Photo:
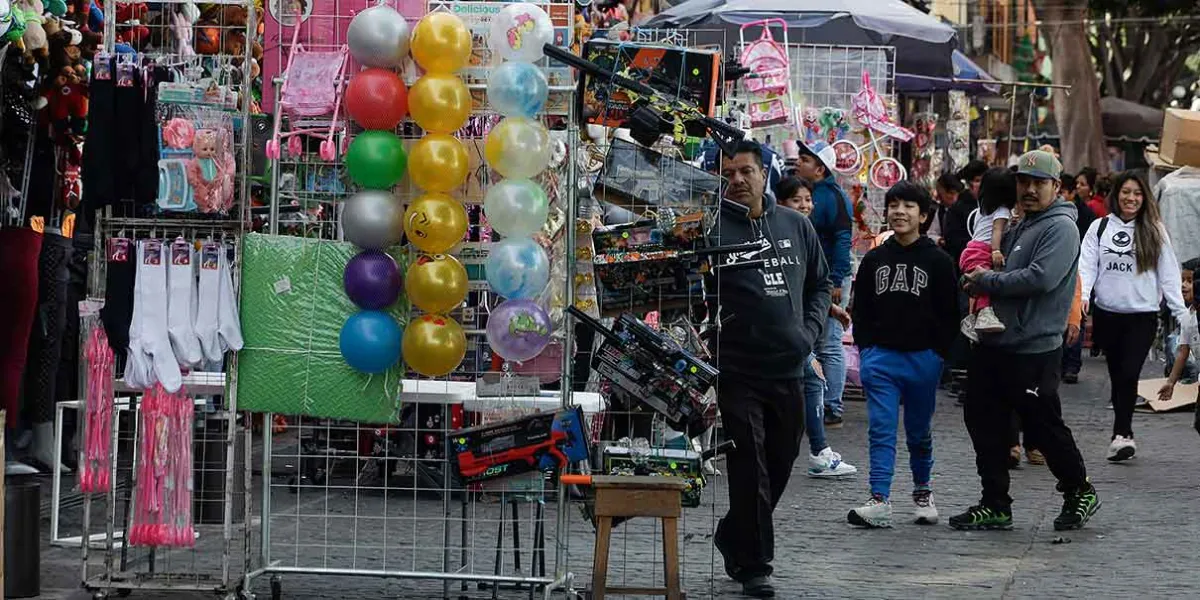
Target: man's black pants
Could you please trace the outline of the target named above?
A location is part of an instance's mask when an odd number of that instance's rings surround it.
[[[1102,332],[1097,340],[1104,352],[1111,384],[1111,399],[1114,415],[1113,436],[1133,437],[1132,421],[1138,395],[1137,389],[1142,369],[1155,339],[1158,321],[1157,313],[1113,313],[1097,307],[1094,311],[1095,327]]]
[[[721,374],[718,399],[725,436],[735,442],[737,448],[728,454],[726,466],[730,505],[729,510],[718,525],[715,542],[727,557],[725,570],[738,581],[771,574],[774,548],[773,511],[785,491],[795,460],[799,454],[805,422],[802,379],[755,380],[729,374]]]
[[[1061,348],[1041,354],[1016,354],[978,345],[974,352],[968,378],[969,393],[964,406],[965,421],[975,449],[977,469],[982,483],[982,504],[993,509],[1009,510],[1012,502],[1008,492],[1010,482],[1008,466],[1011,415],[1015,411],[1019,414],[1025,431],[1037,440],[1037,447],[1044,455],[1049,468],[1058,480],[1063,491],[1079,489],[1086,485],[1086,467],[1070,430],[1062,419],[1060,399],[1058,395],[1059,372],[1061,365]]]

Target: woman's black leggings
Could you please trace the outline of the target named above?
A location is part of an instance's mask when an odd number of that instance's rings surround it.
[[[1101,332],[1099,342],[1105,356],[1111,384],[1111,400],[1114,413],[1113,436],[1133,437],[1132,419],[1138,395],[1138,384],[1143,367],[1157,333],[1157,312],[1135,313],[1113,313],[1096,307],[1093,312],[1095,321],[1095,330]]]

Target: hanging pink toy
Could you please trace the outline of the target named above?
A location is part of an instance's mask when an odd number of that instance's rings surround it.
[[[88,364],[84,457],[80,465],[80,487],[83,492],[94,493],[108,491],[110,485],[112,428],[113,422],[113,370],[114,356],[103,327],[97,326],[90,334],[85,348]]]

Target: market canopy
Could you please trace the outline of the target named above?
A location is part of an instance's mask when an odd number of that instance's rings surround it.
[[[1000,94],[1000,87],[996,79],[959,50],[953,50],[952,57],[953,77],[945,78],[898,72],[895,77],[896,91],[900,93],[913,94],[958,90],[973,94]],[[997,82],[997,83],[981,83],[981,81]]]
[[[931,77],[949,78],[954,76],[951,54],[954,49],[956,33],[953,27],[898,0],[690,0],[660,13],[642,25],[648,29],[723,29],[727,48],[737,46],[741,24],[771,18],[781,19],[788,24],[790,43],[873,46],[877,44],[896,48],[896,71]]]

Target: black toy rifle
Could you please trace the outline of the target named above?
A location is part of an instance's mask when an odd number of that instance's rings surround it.
[[[740,129],[720,120],[706,115],[696,106],[671,95],[665,94],[645,84],[613,72],[557,46],[546,44],[543,48],[544,54],[550,58],[593,76],[612,83],[626,91],[635,107],[628,118],[631,137],[648,148],[663,134],[670,134],[677,145],[682,145],[687,138],[686,125],[691,122],[703,126],[724,153],[732,155],[738,142],[744,139],[745,135]]]

